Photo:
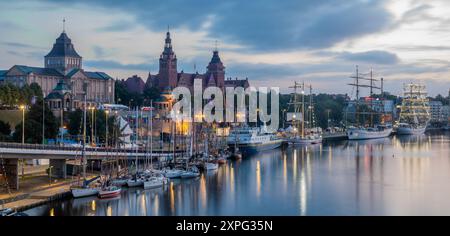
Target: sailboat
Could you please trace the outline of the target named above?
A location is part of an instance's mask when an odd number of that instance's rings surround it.
[[[356,116],[356,126],[352,126],[347,129],[347,135],[349,140],[359,140],[370,139],[383,138],[387,137],[392,133],[393,129],[392,127],[382,124],[374,124],[373,118],[374,119],[373,115],[381,113],[374,111],[368,112],[364,112],[360,111],[360,98],[359,96],[360,92],[360,88],[370,88],[370,95],[369,99],[370,103],[369,105],[372,110],[374,108],[373,99],[373,89],[380,89],[383,95],[383,79],[381,79],[381,88],[374,85],[377,80],[373,78],[373,70],[370,71],[370,78],[365,78],[360,74],[357,65],[356,70],[356,75],[351,77],[355,79],[355,83],[350,84],[348,85],[356,87],[356,103],[355,105],[356,111],[354,112]],[[359,115],[365,115],[370,115],[370,124],[367,126],[359,126]],[[360,80],[366,80],[370,81],[370,85],[361,84]]]
[[[99,188],[90,186],[94,181],[100,178],[100,176],[98,176],[90,180],[87,180],[86,177],[87,162],[86,153],[86,108],[87,102],[86,104],[87,94],[87,84],[84,84],[84,93],[83,126],[83,131],[82,154],[82,160],[81,158],[82,168],[83,184],[80,186],[71,186],[71,192],[73,196],[73,197],[77,198],[90,196],[97,195],[99,192]]]
[[[147,169],[146,173],[150,173],[148,174],[151,176],[146,178],[143,183],[144,189],[149,189],[156,188],[164,186],[163,185],[168,183],[168,178],[165,177],[161,174],[156,175],[158,176],[154,176],[155,172],[156,172],[153,168],[153,103],[151,100],[150,114],[147,120],[147,127],[150,128],[150,135],[147,136],[147,148],[150,147],[150,168]]]
[[[135,134],[136,138],[135,139],[136,150],[134,151],[136,152],[135,159],[135,166],[136,168],[135,173],[132,178],[127,181],[128,188],[129,187],[134,187],[143,186],[144,182],[144,178],[142,178],[139,174],[139,161],[138,157],[139,147],[138,143],[139,133],[139,111],[137,107],[136,110],[136,117]]]
[[[99,191],[99,194],[98,194],[100,198],[114,198],[120,196],[121,192],[121,188],[113,185],[109,185],[111,186],[108,186]]]
[[[313,111],[314,109],[312,99],[312,86],[310,86],[310,103],[308,109],[309,110],[308,114],[310,118],[308,123],[309,129],[307,130],[305,126],[305,103],[304,94],[305,84],[300,84],[295,82],[293,87],[294,91],[292,95],[291,100],[289,104],[293,107],[293,113],[289,113],[289,120],[292,122],[293,126],[291,134],[288,135],[287,142],[291,145],[307,145],[318,144],[322,143],[322,136],[317,128],[313,128],[314,124],[313,120],[314,118]],[[298,95],[298,89],[301,88],[301,100],[299,100]]]
[[[404,85],[404,97],[402,102],[399,120],[399,123],[397,127],[397,134],[417,135],[425,132],[427,126],[430,119],[429,108],[427,94],[425,85],[409,83],[409,84]]]

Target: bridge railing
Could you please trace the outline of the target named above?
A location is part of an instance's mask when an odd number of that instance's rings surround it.
[[[83,147],[75,147],[59,145],[37,144],[27,144],[7,142],[0,142],[0,148],[22,149],[33,150],[46,150],[69,151],[77,151],[81,153]],[[91,152],[103,152],[126,153],[146,153],[149,151],[144,147],[139,147],[139,149],[133,148],[123,148],[91,147],[86,147],[86,151]],[[174,151],[153,150],[154,153],[171,153]],[[182,150],[177,150],[176,153],[184,151]]]

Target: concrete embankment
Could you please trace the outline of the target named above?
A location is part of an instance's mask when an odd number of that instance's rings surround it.
[[[10,208],[18,211],[22,211],[41,205],[48,203],[48,202],[67,198],[71,196],[70,189],[71,181],[64,181],[66,182],[53,184],[50,186],[43,187],[42,185],[38,190],[36,190],[27,193],[15,194],[11,197],[2,198],[0,201],[0,205],[4,208]],[[9,196],[6,194],[1,194],[2,197]]]

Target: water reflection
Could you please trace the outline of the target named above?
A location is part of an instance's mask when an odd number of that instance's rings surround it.
[[[120,198],[109,200],[100,200],[95,197],[56,202],[26,211],[32,215],[102,215],[106,216],[125,215],[443,215],[450,215],[450,187],[447,183],[450,179],[450,133],[445,133],[418,136],[400,136],[377,140],[332,142],[310,147],[291,147],[258,154],[238,162],[231,161],[220,167],[218,171],[204,174],[198,179],[173,181],[166,188],[148,190],[138,189],[125,189]]]

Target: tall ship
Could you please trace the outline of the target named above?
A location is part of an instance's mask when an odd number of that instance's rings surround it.
[[[407,134],[412,135],[423,134],[425,131],[430,119],[429,107],[426,89],[425,85],[410,83],[404,85],[404,96],[402,102],[397,130],[397,134]]]
[[[261,151],[265,151],[275,149],[281,146],[282,142],[282,139],[278,138],[275,134],[267,132],[263,127],[255,127],[243,126],[241,127],[234,127],[227,139],[227,143],[230,148],[235,150],[237,149],[243,154],[247,155],[256,153]]]
[[[286,118],[291,124],[286,133],[287,133],[286,141],[287,141],[289,145],[301,145],[318,144],[322,143],[322,135],[320,127],[316,127],[315,122],[314,107],[312,90],[312,86],[309,86],[309,91],[310,91],[308,104],[305,100],[305,85],[303,82],[302,84],[295,82],[293,87],[294,91],[291,97],[289,104],[292,112],[288,113]],[[299,89],[301,90],[299,95]]]
[[[358,140],[384,138],[390,136],[393,130],[392,126],[384,124],[383,116],[385,112],[383,105],[383,77],[379,80],[374,78],[372,69],[368,74],[360,73],[357,65],[355,76],[349,77],[355,79],[355,82],[348,84],[356,89],[356,98],[353,103],[355,108],[353,113],[355,117],[355,125],[351,126],[347,128],[347,135],[349,140]],[[362,101],[360,97],[361,88],[368,88],[370,91],[370,96]],[[374,95],[374,90],[381,90],[380,96]],[[380,88],[375,84],[380,81]],[[374,120],[378,117],[380,121]],[[363,83],[363,81],[368,81],[368,83]]]

